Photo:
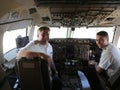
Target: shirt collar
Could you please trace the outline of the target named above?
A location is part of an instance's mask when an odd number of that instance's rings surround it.
[[[108,48],[109,44],[105,47],[101,49],[106,50]]]

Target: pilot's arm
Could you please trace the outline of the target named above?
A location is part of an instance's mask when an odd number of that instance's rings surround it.
[[[17,57],[18,61],[21,57],[25,57],[29,59],[29,58],[38,57],[42,58],[43,60],[47,61],[52,70],[55,75],[57,75],[58,72],[57,71],[54,63],[50,56],[43,53],[37,52],[33,52],[22,49],[18,52]]]
[[[95,67],[97,72],[100,73],[101,73],[105,70],[101,68],[102,67],[97,66]]]
[[[43,53],[37,52],[33,52],[21,49],[18,53],[16,59],[18,59],[18,61],[21,57],[25,57],[29,59],[29,58],[38,57],[39,57],[48,62],[48,63],[51,67],[52,62],[53,63],[50,56],[47,55]]]

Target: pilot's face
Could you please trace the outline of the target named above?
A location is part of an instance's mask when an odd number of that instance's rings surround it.
[[[101,47],[101,49],[106,47],[107,46],[109,42],[109,38],[106,36],[104,36],[96,35],[96,44],[97,44],[100,49]]]
[[[38,32],[38,36],[37,36],[39,41],[43,42],[47,42],[49,39],[49,30],[43,30]]]

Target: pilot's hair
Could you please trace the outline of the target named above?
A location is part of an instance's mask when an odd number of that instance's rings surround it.
[[[105,31],[100,31],[99,33],[98,31],[96,35],[107,37],[108,37],[108,33]]]
[[[46,26],[42,26],[40,27],[39,27],[38,31],[40,32],[44,30],[46,30],[50,31],[50,28]]]

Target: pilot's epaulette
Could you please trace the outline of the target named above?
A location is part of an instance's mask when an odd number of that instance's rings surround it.
[[[40,41],[36,40],[35,39],[34,44],[39,44],[39,42]]]

